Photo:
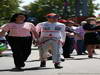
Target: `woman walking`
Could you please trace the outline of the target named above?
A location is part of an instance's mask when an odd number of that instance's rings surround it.
[[[14,62],[15,66],[16,67],[12,69],[14,70],[22,70],[21,68],[25,66],[25,63],[24,63],[27,59],[31,52],[32,38],[32,36],[35,36],[37,39],[38,35],[35,30],[35,27],[32,23],[26,22],[27,17],[26,15],[21,13],[16,13],[18,14],[14,14],[11,19],[9,23],[6,24],[1,27],[2,31],[0,32],[0,36],[6,35],[4,34],[7,32],[6,38],[10,46],[13,53]]]
[[[83,27],[85,31],[85,34],[84,39],[86,47],[88,52],[88,56],[89,58],[93,58],[93,52],[96,47],[97,41],[96,35],[97,36],[98,35],[95,29],[96,27],[96,19],[94,18],[88,18],[87,21],[87,25],[86,23]]]

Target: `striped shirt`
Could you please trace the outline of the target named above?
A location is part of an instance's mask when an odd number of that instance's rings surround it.
[[[1,29],[7,32],[9,32],[9,34],[8,36],[23,37],[31,36],[30,32],[33,32],[35,30],[35,26],[31,23],[27,22],[24,22],[23,24],[9,23],[2,26]]]
[[[61,23],[57,22],[53,23],[51,23],[47,21],[48,22],[44,22],[37,24],[36,29],[38,33],[41,32],[40,39],[45,37],[50,38],[57,38],[63,42],[65,41],[65,35],[66,37],[65,29],[65,25]]]

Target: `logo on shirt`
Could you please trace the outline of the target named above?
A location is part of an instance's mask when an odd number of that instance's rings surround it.
[[[59,30],[57,31],[61,30],[61,27],[55,27],[55,30]]]

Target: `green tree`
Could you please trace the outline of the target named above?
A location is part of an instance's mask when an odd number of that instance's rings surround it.
[[[89,16],[93,16],[95,11],[93,10],[99,10],[98,7],[99,9],[99,4],[95,4],[92,2],[96,0],[88,0],[88,14]]]
[[[7,21],[11,16],[13,13],[19,12],[19,5],[21,1],[22,0],[0,0],[0,21],[1,25],[2,23]]]
[[[33,16],[39,19],[39,21],[43,21],[46,19],[44,18],[47,13],[53,12],[59,14],[60,15],[64,14],[62,13],[63,11],[63,0],[38,0],[36,1],[35,2],[30,4],[30,5],[24,7],[25,11],[25,12],[29,13],[29,16]]]
[[[35,2],[30,4],[30,5],[22,7],[26,10],[23,11],[25,12],[30,16],[36,17],[39,21],[44,21],[45,20],[44,16],[48,13],[53,12],[59,14],[60,16],[64,16],[64,18],[68,19],[66,18],[76,17],[76,8],[75,8],[78,1],[79,0],[75,1],[77,0],[67,0],[67,9],[65,10],[67,10],[65,15],[63,15],[64,9],[64,0],[36,0]],[[93,3],[94,0],[87,0],[88,2],[88,16],[92,16],[94,12],[95,8],[96,8],[99,6],[94,4]],[[81,10],[82,8],[82,3],[81,5],[82,2],[81,1],[85,1],[84,0],[80,0],[80,8]]]

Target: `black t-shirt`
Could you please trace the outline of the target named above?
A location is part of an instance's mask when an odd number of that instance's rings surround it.
[[[100,26],[96,26],[95,29],[96,30],[100,30]]]
[[[85,24],[83,27],[84,30],[92,31],[94,32],[87,32],[85,33],[85,37],[89,39],[92,38],[94,40],[98,34],[97,33],[95,30],[96,30],[96,25],[89,24]]]
[[[92,24],[85,24],[83,27],[84,30],[95,30],[96,25]]]

